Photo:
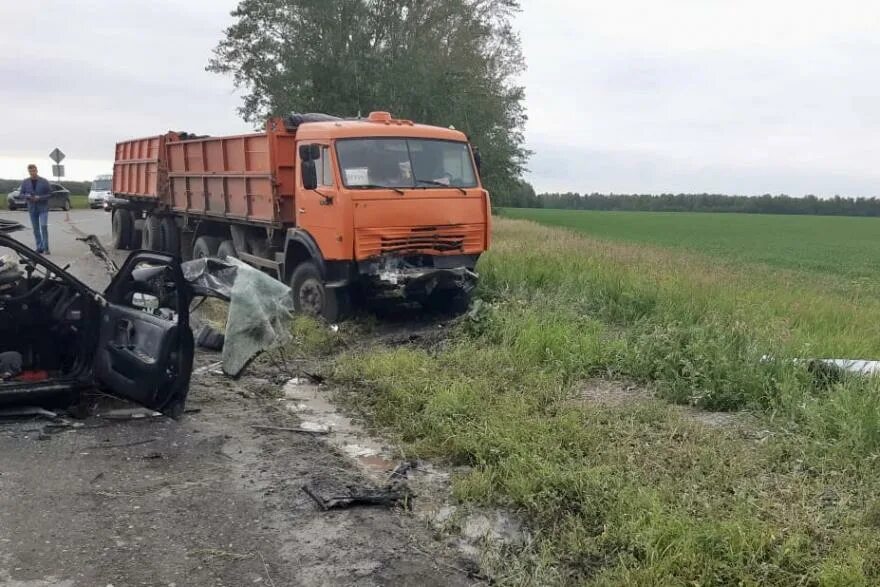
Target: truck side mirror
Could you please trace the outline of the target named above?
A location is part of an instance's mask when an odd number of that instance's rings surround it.
[[[307,160],[303,159],[301,162],[301,170],[303,187],[307,190],[312,190],[316,189],[318,185],[316,165],[314,160]]]
[[[320,158],[320,146],[317,144],[307,144],[299,146],[299,152],[300,160],[304,162],[308,161],[312,161],[316,160]]]
[[[478,173],[481,172],[481,166],[482,158],[479,149],[475,148],[473,150],[473,154],[474,160]]]

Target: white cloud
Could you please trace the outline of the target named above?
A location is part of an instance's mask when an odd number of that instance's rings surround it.
[[[874,152],[880,125],[880,82],[875,79],[880,60],[880,3],[860,1],[720,0],[620,1],[523,0],[523,13],[517,21],[529,70],[524,74],[529,118],[526,141],[535,152],[529,177],[539,190],[642,192],[676,191],[763,192],[876,195],[880,184]],[[23,161],[43,161],[55,145],[68,152],[68,176],[84,180],[109,168],[116,140],[177,129],[218,135],[249,130],[235,112],[241,101],[228,78],[203,71],[237,1],[233,0],[163,0],[121,2],[117,0],[36,0],[0,5],[0,22],[6,23],[0,45],[0,177],[19,177]]]

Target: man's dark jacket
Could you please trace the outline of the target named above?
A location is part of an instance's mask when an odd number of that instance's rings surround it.
[[[48,209],[50,200],[52,193],[52,189],[50,183],[45,178],[38,176],[36,180],[36,185],[34,186],[30,177],[23,180],[20,190],[20,195],[26,197],[34,194],[37,198],[37,202],[32,202],[28,199],[28,207],[35,206],[41,209]]]

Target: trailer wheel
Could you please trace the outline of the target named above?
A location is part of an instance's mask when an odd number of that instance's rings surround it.
[[[238,258],[237,251],[232,240],[224,240],[219,246],[217,252],[217,257],[221,259],[228,257]]]
[[[295,311],[299,313],[315,316],[322,316],[327,322],[336,322],[346,317],[351,307],[349,293],[346,288],[337,288],[329,289],[324,286],[324,282],[315,263],[311,261],[304,261],[298,265],[291,275],[290,281]]]
[[[114,249],[121,250],[129,249],[132,245],[133,221],[132,215],[130,211],[125,209],[118,209],[114,211],[112,218],[112,245]]]
[[[221,243],[221,239],[212,236],[204,235],[197,238],[194,244],[192,257],[195,259],[210,257],[216,257]]]
[[[162,251],[175,255],[180,255],[180,234],[176,223],[172,217],[165,217],[160,220],[159,228],[161,247]]]
[[[143,237],[143,247],[148,250],[159,251],[163,250],[162,236],[160,228],[161,220],[157,215],[149,214],[144,222]]]

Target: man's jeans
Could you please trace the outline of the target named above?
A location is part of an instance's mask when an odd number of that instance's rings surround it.
[[[49,210],[48,206],[39,206],[31,204],[28,209],[31,223],[33,230],[36,243],[36,250],[39,252],[45,252],[49,251],[48,227],[48,220]]]

